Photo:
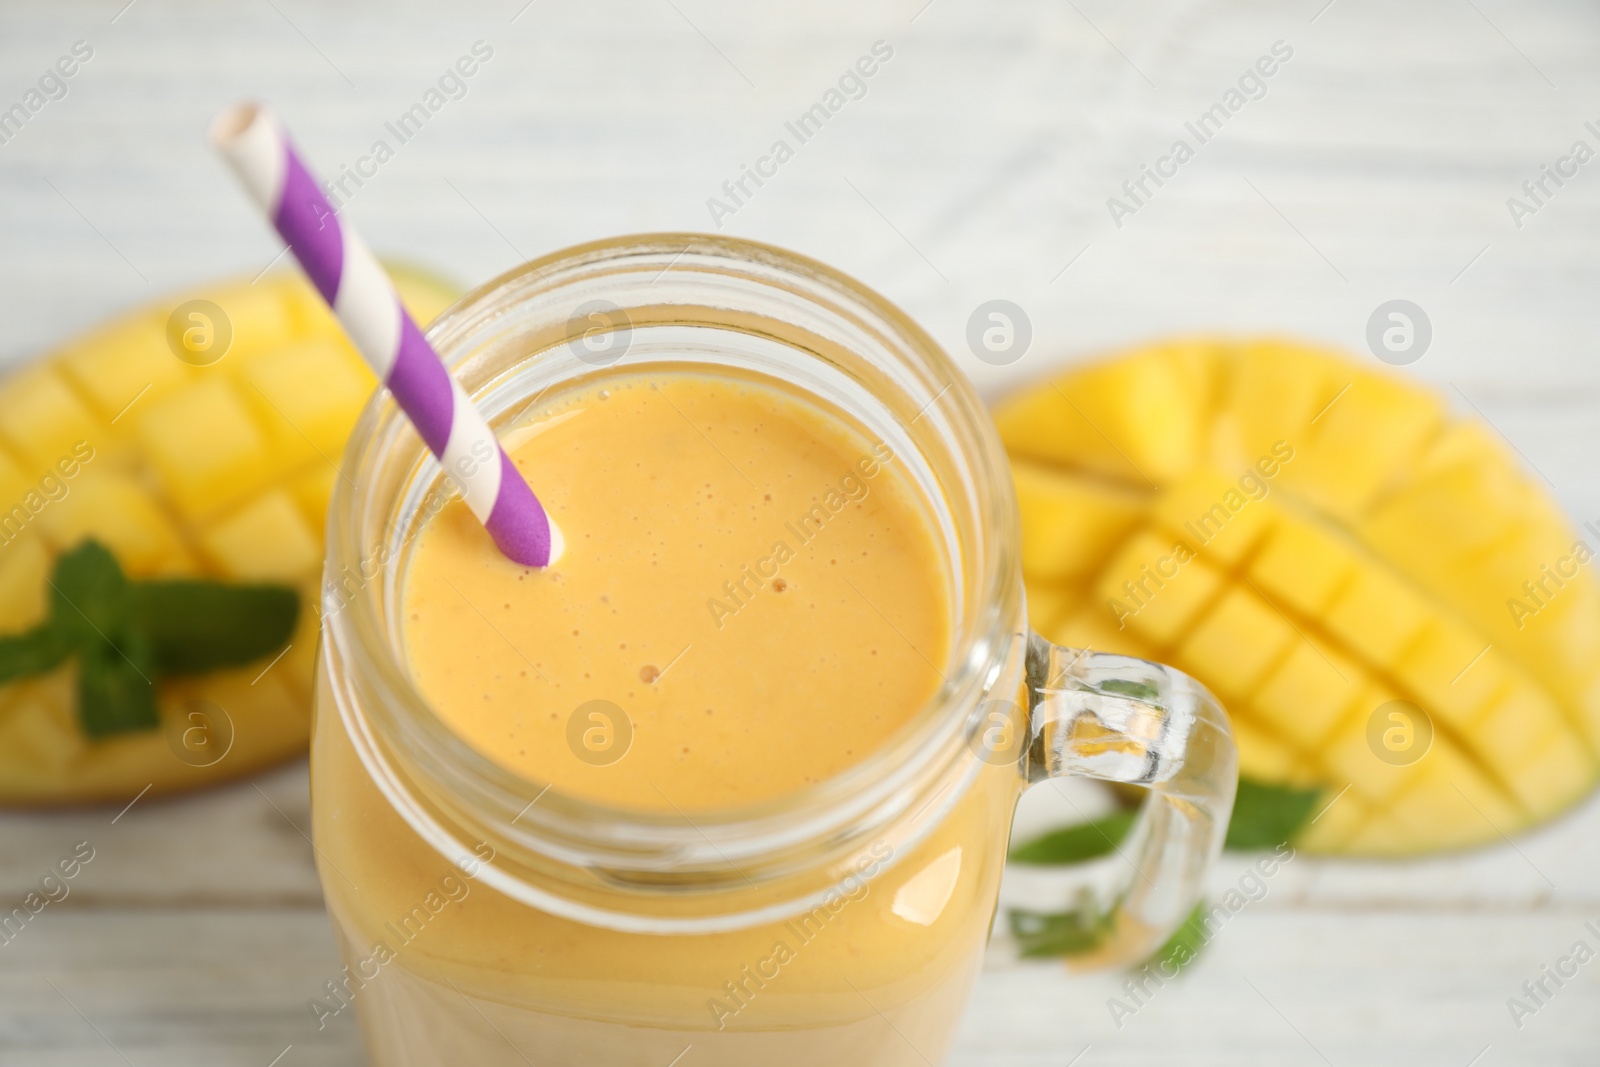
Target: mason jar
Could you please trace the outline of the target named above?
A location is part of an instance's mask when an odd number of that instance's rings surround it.
[[[764,378],[844,411],[893,448],[936,521],[953,610],[943,685],[887,743],[835,777],[774,800],[690,816],[607,807],[514,775],[454,735],[431,710],[408,671],[401,625],[402,582],[416,533],[453,493],[449,480],[387,394],[374,398],[351,439],[330,513],[312,758],[313,823],[320,878],[346,967],[312,1004],[320,1020],[354,1011],[377,1067],[473,1065],[884,1067],[942,1062],[989,940],[1014,809],[1022,791],[1043,778],[1072,775],[1142,786],[1150,793],[1122,850],[1133,871],[1093,899],[1109,923],[1097,962],[1137,961],[1155,950],[1192,909],[1229,820],[1237,761],[1224,714],[1200,684],[1164,665],[1051,645],[1027,630],[1019,562],[1019,526],[1007,463],[986,410],[961,372],[924,331],[878,294],[817,262],[769,246],[709,235],[661,234],[590,243],[525,264],[471,293],[434,322],[427,336],[489,420],[503,428],[537,398],[613,368],[735,371]]]

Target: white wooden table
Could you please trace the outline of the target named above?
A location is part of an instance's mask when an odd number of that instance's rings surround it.
[[[828,124],[723,223],[726,231],[798,248],[868,280],[924,322],[990,393],[1104,348],[1167,332],[1217,329],[1290,331],[1361,351],[1368,314],[1396,296],[1420,303],[1434,323],[1433,348],[1407,372],[1461,392],[1549,479],[1577,519],[1600,519],[1600,370],[1600,162],[1585,168],[1517,229],[1505,201],[1580,138],[1600,146],[1582,122],[1600,118],[1600,8],[1574,0],[1182,2],[912,0],[783,6],[706,0],[457,0],[447,5],[314,4],[308,0],[12,2],[0,9],[0,110],[81,39],[95,54],[0,154],[0,356],[20,358],[115,309],[221,273],[260,270],[278,248],[202,144],[204,123],[222,103],[247,94],[273,100],[324,172],[355,162],[477,40],[494,55],[355,195],[351,215],[382,251],[416,258],[475,282],[537,253],[609,233],[712,227],[707,203],[880,39],[894,55]],[[1202,963],[1117,1029],[1105,1007],[1121,976],[1070,976],[1058,965],[996,966],[982,979],[953,1062],[969,1066],[1077,1064],[1580,1064],[1600,1061],[1600,963],[1590,964],[1519,1031],[1505,1001],[1600,922],[1600,806],[1499,848],[1402,866],[1295,859],[1210,947]],[[354,1065],[360,1048],[347,1017],[317,1033],[304,1002],[337,966],[310,859],[305,769],[299,765],[208,795],[117,809],[0,817],[0,903],[7,907],[81,839],[97,850],[70,893],[0,951],[0,1065]],[[1251,100],[1119,229],[1105,204],[1281,39],[1294,53]],[[1025,307],[1036,334],[1026,357],[1002,371],[982,365],[964,346],[966,316],[994,296]],[[1052,886],[1016,873],[1006,893],[1035,900]],[[1024,805],[1030,825],[1051,821],[1046,795]]]

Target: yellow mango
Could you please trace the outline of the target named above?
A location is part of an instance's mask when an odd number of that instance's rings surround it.
[[[1512,471],[1489,465],[1462,465],[1432,473],[1405,486],[1404,491],[1392,494],[1359,522],[1362,539],[1407,569],[1416,578],[1439,593],[1466,593],[1480,583],[1478,569],[1462,567],[1470,558],[1485,555],[1492,559],[1522,529],[1528,486]],[[1499,587],[1488,585],[1491,600],[1501,600],[1505,594]],[[1460,585],[1462,578],[1470,580],[1465,589]],[[1520,576],[1513,584],[1513,591],[1521,582]]]
[[[37,481],[24,473],[24,463],[20,464],[9,456],[4,449],[0,447],[0,541],[19,535],[30,523],[35,512],[28,507],[28,493],[38,491]],[[39,498],[43,500],[43,493],[38,493]]]
[[[1466,729],[1509,684],[1511,672],[1502,655],[1472,630],[1451,618],[1441,617],[1430,626],[1395,667],[1395,675],[1413,692],[1426,694],[1429,705],[1445,724],[1457,729]]]
[[[1289,653],[1271,669],[1249,697],[1249,708],[1258,720],[1273,724],[1274,728],[1304,750],[1314,752],[1351,709],[1368,686],[1368,675],[1359,663],[1341,654],[1337,649],[1312,639],[1292,641]]]
[[[1458,421],[1446,423],[1416,462],[1416,475],[1420,481],[1436,474],[1460,468],[1478,472],[1503,471],[1510,475],[1516,486],[1522,484],[1514,467],[1510,465],[1503,445],[1495,432],[1479,422]]]
[[[89,744],[71,721],[70,712],[74,684],[69,671],[59,671],[47,677],[25,679],[8,686],[0,703],[0,749],[13,760],[27,765],[30,773],[62,777],[70,772],[71,765],[88,750]]]
[[[1365,802],[1351,791],[1329,793],[1322,808],[1300,832],[1296,837],[1295,846],[1313,853],[1357,852],[1362,850],[1350,847],[1351,840],[1372,817],[1372,813]]]
[[[1275,507],[1268,499],[1254,495],[1266,486],[1252,471],[1246,471],[1238,478],[1231,478],[1213,469],[1203,468],[1191,473],[1161,494],[1154,505],[1153,520],[1174,537],[1223,566],[1232,566],[1250,552],[1269,529],[1275,517]]]
[[[1016,454],[1052,462],[1074,457],[1080,465],[1096,472],[1150,485],[1181,475],[1193,465],[1201,439],[1206,403],[1209,350],[1175,346],[1143,352],[1131,358],[1091,367],[1016,398],[995,412],[1002,438]]]
[[[1321,779],[1336,790],[1350,784],[1354,793],[1381,807],[1415,779],[1414,765],[1398,765],[1382,758],[1369,737],[1369,725],[1375,711],[1398,699],[1397,694],[1378,683],[1369,683],[1328,737],[1312,753],[1321,771]]]
[[[1240,448],[1247,458],[1269,454],[1277,443],[1304,442],[1310,421],[1332,401],[1346,382],[1334,378],[1338,366],[1329,360],[1326,366],[1308,355],[1303,347],[1279,341],[1249,341],[1229,346],[1230,388],[1226,414],[1237,423],[1240,433]]]
[[[1205,672],[1209,683],[1223,699],[1239,701],[1253,691],[1271,668],[1290,650],[1298,635],[1274,608],[1248,587],[1234,585],[1227,588],[1215,605],[1190,627],[1186,636],[1176,649],[1177,664],[1186,669],[1200,668]]]
[[[255,408],[259,423],[266,433],[269,448],[282,465],[299,467],[319,458],[327,465],[338,465],[344,444],[377,380],[347,343],[332,338],[298,342],[258,359],[243,372],[250,390],[245,397]]]
[[[1294,776],[1300,758],[1296,751],[1283,743],[1271,732],[1257,725],[1250,719],[1235,714],[1232,723],[1235,743],[1238,751],[1240,774],[1257,780],[1270,781],[1286,781]]]
[[[209,292],[205,298],[217,305],[228,319],[232,335],[231,343],[224,357],[233,369],[262,355],[274,353],[297,342],[300,338],[292,314],[293,300],[286,285],[238,284]]]
[[[1314,616],[1324,612],[1360,567],[1358,553],[1335,533],[1320,525],[1296,515],[1284,515],[1249,566],[1250,579],[1269,595],[1280,599],[1299,614]]]
[[[336,468],[330,464],[312,465],[309,471],[288,483],[287,488],[313,530],[317,533],[319,541],[326,525],[327,512],[335,485],[341,476]]]
[[[1334,637],[1378,667],[1386,668],[1394,665],[1431,620],[1429,607],[1408,583],[1379,566],[1369,564],[1361,569],[1327,609],[1323,622]]]
[[[1096,605],[1091,604],[1057,617],[1055,621],[1038,628],[1041,635],[1056,643],[1070,648],[1149,658],[1153,652],[1128,628],[1119,629],[1112,616]]]
[[[1446,740],[1436,737],[1432,748],[1417,766],[1416,779],[1387,806],[1390,814],[1401,823],[1437,839],[1441,848],[1470,844],[1511,832],[1524,821],[1519,805]]]
[[[15,633],[29,628],[46,618],[48,611],[48,586],[38,579],[47,570],[51,561],[51,554],[37,534],[25,533],[0,546],[0,633]]]
[[[71,458],[81,441],[95,448],[102,448],[113,431],[100,423],[88,405],[56,371],[53,364],[26,369],[0,387],[0,440],[33,471],[48,473],[60,462]]]
[[[215,513],[257,493],[276,471],[265,434],[234,385],[221,379],[208,379],[196,383],[146,409],[138,424],[139,436],[153,467],[185,517],[192,521]]]
[[[41,512],[39,525],[58,552],[67,550],[92,537],[113,551],[127,573],[138,578],[158,572],[164,563],[182,551],[183,536],[142,484],[126,474],[103,470],[91,470],[64,484],[66,495]]]
[[[1013,477],[1024,531],[1023,571],[1047,582],[1063,581],[1095,565],[1140,521],[1144,508],[1143,496],[1100,481],[1063,474],[1055,470],[1020,460],[1013,465]]]
[[[1351,517],[1361,514],[1395,475],[1396,469],[1419,454],[1441,422],[1443,403],[1432,394],[1397,379],[1352,369],[1348,387],[1308,424],[1306,447],[1290,440],[1298,455],[1284,470],[1285,482],[1332,515]]]
[[[166,338],[167,309],[144,311],[100,326],[73,342],[57,357],[60,368],[104,420],[124,423],[139,406],[161,399],[193,379],[194,369],[173,355]]]
[[[1126,628],[1156,648],[1171,645],[1222,588],[1223,573],[1176,539],[1147,530],[1136,533],[1106,567],[1095,590],[1100,603],[1112,612],[1119,629]]]
[[[298,274],[282,274],[170,297],[82,333],[53,355],[0,383],[0,635],[18,633],[46,617],[49,574],[57,556],[91,537],[109,547],[127,573],[137,578],[180,576],[292,583],[302,596],[298,626],[280,657],[199,677],[159,678],[156,697],[164,728],[92,739],[78,728],[74,661],[46,674],[0,685],[0,806],[110,801],[123,805],[148,785],[156,793],[186,789],[248,773],[305,750],[318,627],[316,603],[326,513],[339,461],[348,432],[376,384],[310,286]],[[220,305],[232,328],[232,342],[222,357],[202,367],[180,360],[168,346],[165,326],[175,307],[197,297]],[[168,731],[187,729],[197,701],[228,716],[235,733],[226,757],[203,767],[180,758]],[[427,322],[454,297],[446,286],[403,270],[395,275],[403,299],[419,322]]]
[[[1314,851],[1399,855],[1488,843],[1550,817],[1577,800],[1600,779],[1600,582],[1590,530],[1576,531],[1500,436],[1474,419],[1452,417],[1437,393],[1317,347],[1271,339],[1163,344],[1068,373],[1002,402],[995,413],[1015,465],[1024,518],[1024,574],[1040,632],[1055,641],[1165,660],[1196,675],[1234,712],[1244,772],[1267,782],[1320,784],[1337,803],[1298,843]],[[1072,525],[1066,495],[1047,488],[1088,483],[1099,493],[1123,493],[1126,509],[1090,536]],[[1433,739],[1421,757],[1386,750],[1382,740],[1393,700]]]
[[[1369,807],[1369,814],[1343,841],[1328,850],[1359,856],[1397,858],[1407,856],[1417,851],[1415,844],[1416,829],[1408,824],[1402,823],[1384,809],[1373,810]]]
[[[1594,778],[1593,762],[1582,745],[1575,743],[1570,735],[1563,731],[1549,737],[1542,747],[1528,756],[1519,764],[1510,780],[1511,787],[1526,810],[1538,812],[1563,810],[1579,800],[1593,788]]]
[[[1458,731],[1460,735],[1474,741],[1473,752],[1501,777],[1514,783],[1521,782],[1520,770],[1540,759],[1552,744],[1559,744],[1575,753],[1582,754],[1581,746],[1572,744],[1572,737],[1560,709],[1532,682],[1520,679],[1505,686],[1474,721]]]
[[[199,542],[205,554],[223,575],[239,581],[292,583],[315,573],[321,562],[321,543],[317,531],[311,527],[286,490],[272,490],[201,532]]]

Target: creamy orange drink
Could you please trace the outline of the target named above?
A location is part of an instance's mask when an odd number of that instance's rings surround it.
[[[541,495],[573,542],[557,564],[540,572],[505,560],[460,501],[450,504],[419,533],[403,583],[405,652],[417,685],[451,730],[495,763],[539,786],[608,805],[686,813],[768,801],[835,776],[877,749],[935,694],[949,657],[950,587],[929,513],[888,446],[824,407],[752,378],[672,370],[604,374],[544,403],[504,438],[517,466],[541,473]],[[328,888],[354,952],[369,958],[381,943],[396,955],[375,981],[401,990],[393,1017],[367,1029],[375,1047],[432,1014],[470,1024],[473,1010],[451,986],[490,1003],[478,1006],[538,1062],[553,1062],[660,1063],[695,1042],[702,1062],[915,1063],[943,1048],[990,917],[988,902],[1018,779],[1005,767],[989,773],[989,788],[974,789],[944,833],[871,887],[860,877],[827,903],[788,920],[711,938],[645,937],[607,932],[518,908],[426,852],[349,770],[318,776],[319,829],[345,875]],[[790,1029],[827,1018],[832,1035],[797,1054]],[[656,1018],[662,1031],[597,1027],[609,1015]],[[345,759],[331,716],[326,754]],[[489,1045],[454,1048],[460,1054],[504,1056]],[[882,843],[861,874],[890,858]],[[425,899],[444,899],[434,920]]]
[[[354,1012],[373,1064],[908,1067],[942,1062],[985,954],[1016,798],[1031,780],[1073,774],[1144,784],[1154,797],[1123,851],[1132,866],[1096,899],[1113,918],[1102,962],[1142,958],[1189,913],[1227,822],[1235,763],[1223,713],[1190,679],[1153,663],[1055,648],[1026,632],[1009,476],[983,407],[933,342],[878,297],[798,256],[715,237],[661,236],[594,244],[526,266],[474,294],[429,333],[567,539],[563,555],[542,571],[504,559],[390,403],[376,404],[354,436],[330,519],[311,783],[319,872],[346,966],[309,1000],[318,1027]]]
[[[832,777],[877,748],[929,700],[938,687],[949,647],[949,584],[929,515],[885,444],[815,404],[749,378],[667,371],[602,375],[540,406],[537,417],[505,434],[518,467],[537,474],[558,526],[574,531],[571,549],[546,571],[524,568],[502,557],[462,503],[450,505],[421,532],[405,579],[406,647],[415,681],[453,732],[508,770],[563,792],[619,807],[689,811],[757,803]],[[579,712],[591,700],[612,705]]]

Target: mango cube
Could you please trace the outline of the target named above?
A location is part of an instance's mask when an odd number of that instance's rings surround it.
[[[29,531],[0,545],[0,632],[10,634],[25,630],[45,619],[48,613],[48,586],[40,577],[49,572],[52,562],[51,556],[38,535]]]
[[[245,284],[211,292],[204,297],[220,308],[228,320],[232,335],[230,346],[223,358],[230,367],[249,363],[258,357],[276,352],[295,342],[301,334],[291,314],[291,301],[280,285]]]
[[[1299,492],[1333,514],[1348,520],[1358,518],[1403,465],[1415,459],[1443,419],[1443,406],[1436,396],[1402,381],[1357,370],[1350,377],[1350,388],[1319,413],[1307,432],[1312,436],[1306,447],[1290,441],[1299,454],[1285,469],[1285,477]]]
[[[330,465],[319,462],[312,465],[307,472],[291,480],[288,484],[287,489],[312,529],[320,533],[326,526],[327,513],[333,492],[340,477],[339,472]]]
[[[1441,616],[1431,624],[1395,668],[1396,675],[1446,722],[1457,728],[1472,722],[1507,685],[1511,676],[1502,654],[1480,635],[1452,619]]]
[[[240,395],[224,380],[213,378],[196,383],[146,409],[137,424],[139,436],[152,465],[183,514],[192,520],[209,516],[258,492],[272,475],[275,466],[268,451],[266,438]]]
[[[146,488],[129,476],[109,471],[86,473],[67,485],[68,493],[40,515],[40,527],[59,552],[69,550],[90,537],[110,548],[131,576],[151,575],[171,556],[182,552],[180,533],[152,499]]]
[[[192,380],[193,369],[175,356],[166,343],[166,315],[159,311],[139,314],[95,330],[73,343],[59,358],[62,371],[91,402],[101,418],[123,424],[139,406],[163,398]]]
[[[1320,616],[1359,568],[1360,560],[1355,550],[1329,531],[1298,515],[1283,514],[1249,567],[1252,579],[1267,595],[1280,598],[1288,608],[1306,617]]]
[[[1167,490],[1155,503],[1154,518],[1165,530],[1194,549],[1226,566],[1234,565],[1250,551],[1267,531],[1275,517],[1275,507],[1266,496],[1271,488],[1253,471],[1247,471],[1238,478],[1229,478],[1213,470],[1201,468]]]
[[[1338,364],[1310,359],[1302,346],[1267,340],[1242,343],[1231,347],[1231,384],[1228,409],[1240,428],[1240,448],[1247,460],[1270,452],[1278,442],[1303,447],[1307,437],[1306,430],[1312,419],[1333,399],[1345,382],[1330,379]]]
[[[1380,808],[1406,785],[1415,780],[1413,769],[1417,764],[1397,765],[1380,758],[1369,742],[1368,730],[1370,718],[1376,710],[1397,699],[1393,693],[1377,685],[1370,685],[1350,706],[1341,721],[1314,754],[1325,769],[1329,783],[1340,787],[1347,782],[1354,792]]]
[[[1105,569],[1094,591],[1097,598],[1115,617],[1119,628],[1125,627],[1146,642],[1158,647],[1173,643],[1223,586],[1223,572],[1179,543],[1147,530],[1136,534]]]
[[[252,402],[268,438],[270,450],[280,469],[291,469],[316,461],[335,466],[341,461],[343,445],[376,383],[372,373],[332,340],[313,340],[294,345],[261,357],[245,370],[246,396]]]
[[[238,580],[295,582],[315,573],[321,562],[320,539],[286,492],[273,490],[202,532],[200,542],[207,555],[224,573]]]
[[[1091,367],[1021,397],[998,410],[995,417],[1004,441],[1018,453],[1046,461],[1062,461],[1141,484],[1180,476],[1193,465],[1207,408],[1193,352],[1154,350],[1136,358]]]
[[[1575,802],[1591,788],[1596,773],[1594,760],[1582,742],[1569,734],[1557,733],[1548,738],[1543,747],[1523,759],[1510,778],[1511,788],[1526,810],[1536,812],[1559,810]]]
[[[1486,832],[1499,836],[1515,832],[1526,821],[1523,811],[1445,738],[1436,736],[1432,748],[1417,765],[1417,780],[1390,802],[1389,811],[1394,818],[1439,842],[1442,847],[1456,847],[1482,839]]]
[[[36,479],[54,467],[57,462],[71,457],[80,441],[102,448],[110,435],[85,402],[50,365],[25,370],[0,387],[0,440],[16,455],[24,459],[24,472]]]
[[[1025,573],[1043,581],[1061,581],[1084,573],[1104,561],[1105,556],[1139,521],[1144,509],[1144,496],[1092,479],[1071,475],[1031,463],[1021,462],[1013,465],[1013,476],[1024,533],[1023,566]]]
[[[1360,664],[1314,638],[1296,640],[1287,655],[1271,671],[1256,690],[1251,702],[1263,720],[1274,723],[1290,740],[1313,752],[1340,722],[1367,686],[1367,674]]]
[[[1177,650],[1179,665],[1192,671],[1204,672],[1208,682],[1225,701],[1242,701],[1297,640],[1297,633],[1274,608],[1248,587],[1230,586],[1218,601],[1192,628]]]
[[[1372,567],[1361,570],[1349,585],[1342,590],[1328,610],[1325,620],[1328,630],[1349,647],[1380,667],[1391,667],[1398,661],[1433,617],[1429,607],[1408,584],[1381,567]]]
[[[0,534],[0,540],[7,536],[14,536],[31,521],[32,512],[27,509],[26,495],[37,490],[38,475],[30,477],[4,449],[0,449],[0,523],[6,524]],[[7,513],[21,504],[27,515],[19,515],[10,523],[5,522]]]

